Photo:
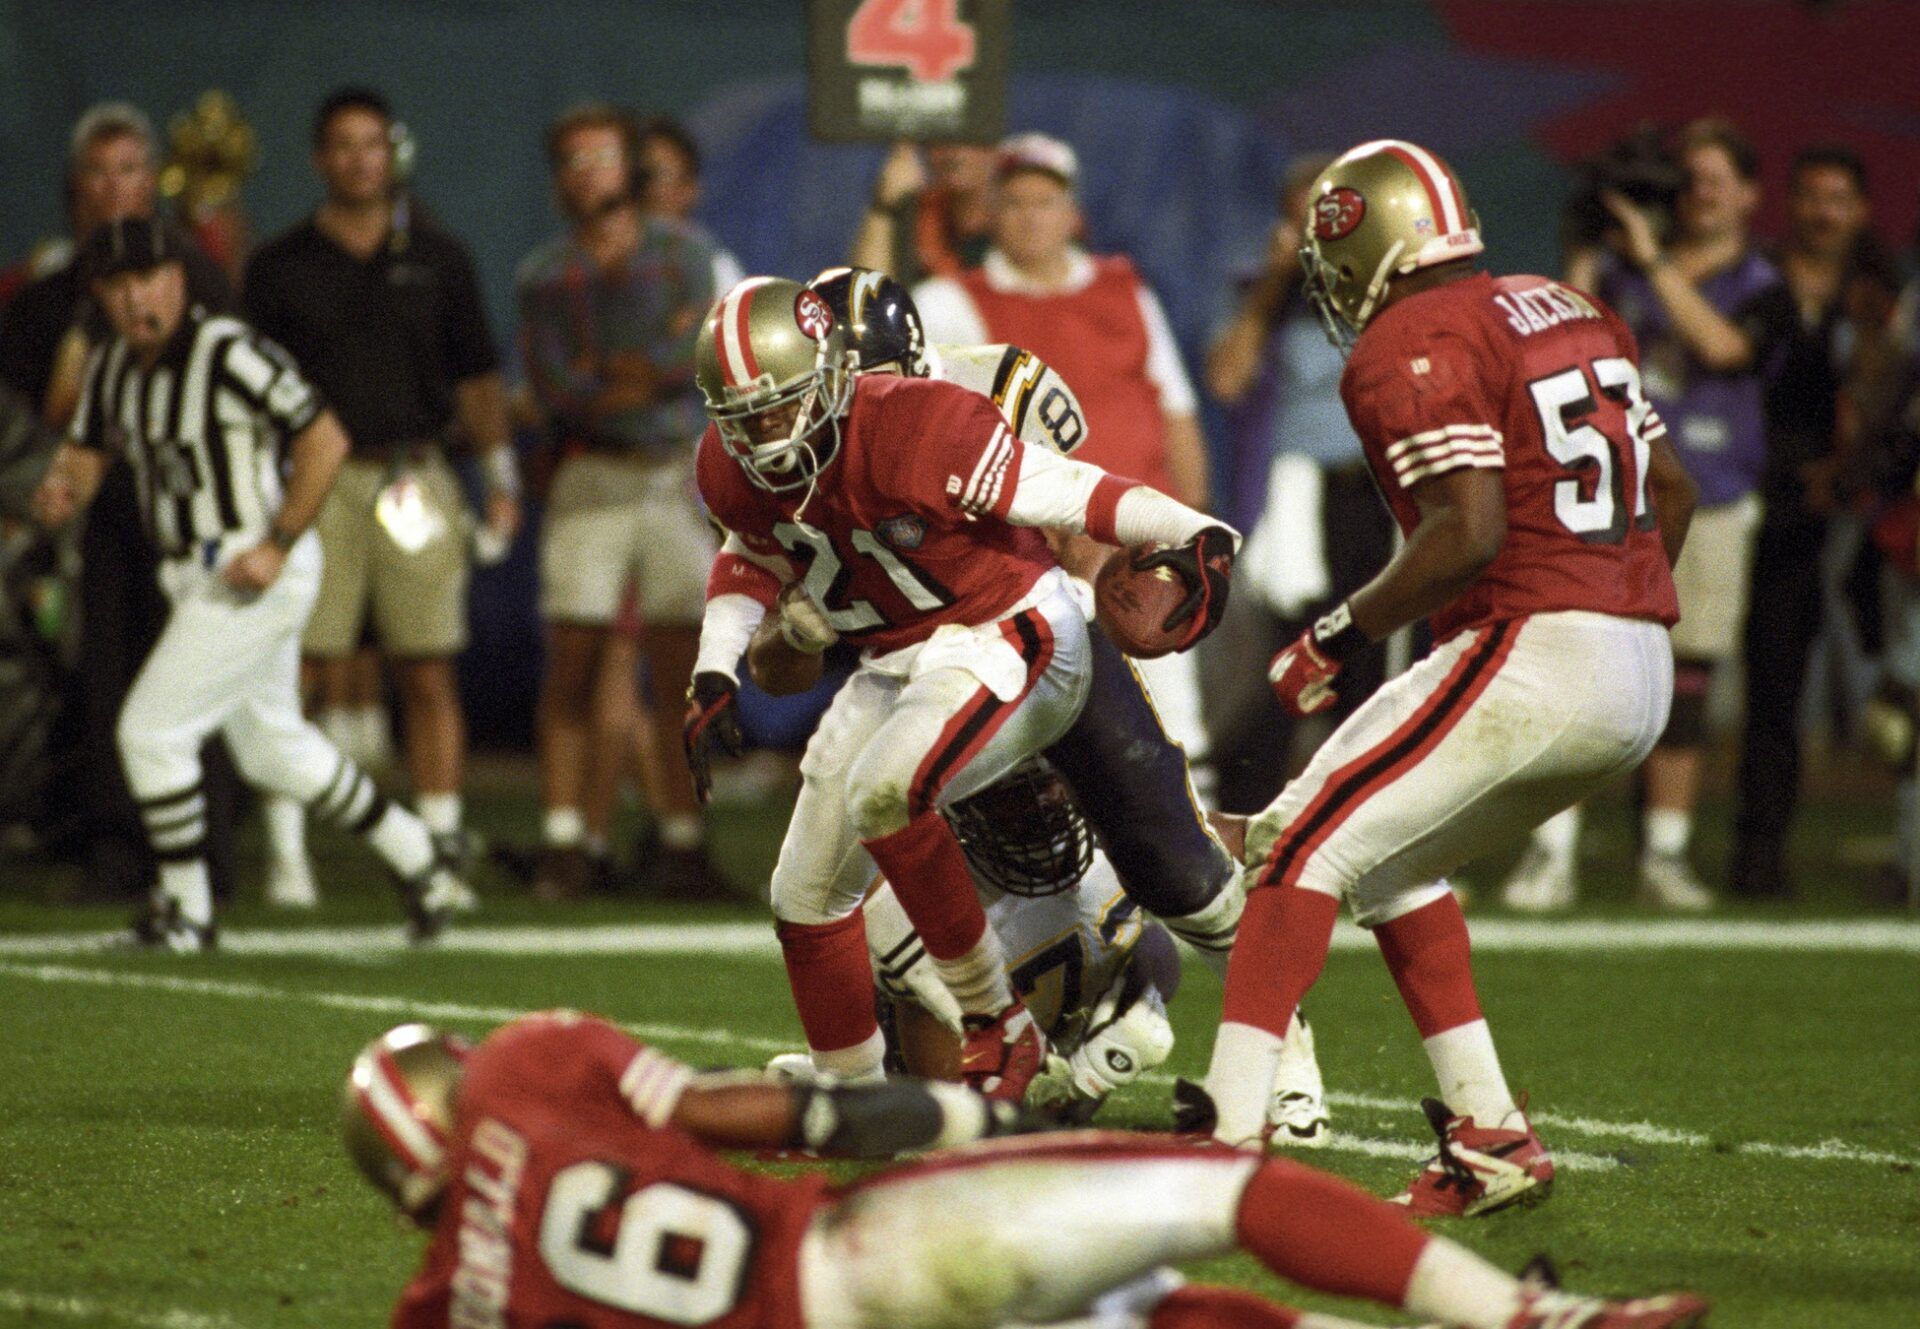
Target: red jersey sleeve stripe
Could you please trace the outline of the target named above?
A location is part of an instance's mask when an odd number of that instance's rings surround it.
[[[1396,476],[1402,488],[1408,488],[1428,478],[1464,467],[1487,469],[1504,469],[1505,459],[1498,451],[1489,453],[1457,450],[1418,465],[1396,471]]]

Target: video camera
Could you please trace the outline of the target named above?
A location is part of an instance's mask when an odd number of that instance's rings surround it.
[[[1602,192],[1616,191],[1650,215],[1657,234],[1663,237],[1670,231],[1679,197],[1688,184],[1685,168],[1666,146],[1666,134],[1658,125],[1644,125],[1574,167],[1577,185],[1563,212],[1563,235],[1568,248],[1589,248],[1601,243],[1607,233],[1620,225],[1601,200]]]

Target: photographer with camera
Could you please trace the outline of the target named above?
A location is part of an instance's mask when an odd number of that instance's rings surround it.
[[[1645,392],[1659,413],[1701,495],[1685,548],[1673,571],[1683,617],[1673,631],[1675,694],[1668,729],[1643,766],[1644,805],[1639,879],[1641,899],[1660,908],[1698,912],[1713,902],[1687,858],[1707,719],[1706,702],[1715,667],[1737,649],[1747,611],[1749,571],[1761,510],[1759,490],[1767,443],[1763,371],[1774,349],[1793,327],[1796,315],[1777,268],[1759,252],[1748,228],[1760,199],[1757,156],[1750,144],[1725,120],[1697,120],[1680,132],[1668,157],[1645,130],[1585,166],[1588,187],[1569,209],[1568,283],[1596,294],[1619,313],[1639,339]],[[1565,907],[1573,902],[1577,807],[1543,824],[1503,892],[1508,906],[1537,913]]]

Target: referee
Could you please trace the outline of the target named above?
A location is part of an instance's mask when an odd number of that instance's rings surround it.
[[[138,941],[176,951],[202,951],[214,943],[200,746],[215,730],[223,734],[245,779],[298,800],[363,836],[396,873],[415,940],[436,935],[451,911],[472,905],[472,895],[436,853],[424,824],[388,800],[299,713],[297,678],[300,633],[314,603],[322,561],[317,540],[309,531],[349,445],[338,422],[280,349],[238,321],[188,305],[180,237],[155,218],[128,218],[104,224],[87,239],[82,256],[86,275],[115,335],[91,354],[70,430],[35,498],[39,514],[49,526],[69,520],[90,500],[114,451],[132,462],[143,518],[160,557],[159,582],[171,605],[167,623],[126,698],[115,732],[122,763],[161,872],[152,912],[135,930]]]

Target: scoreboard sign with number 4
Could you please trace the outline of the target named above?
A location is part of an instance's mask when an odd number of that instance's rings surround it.
[[[1008,28],[1011,0],[810,0],[809,73],[809,124],[814,137],[828,141],[948,140],[990,142],[1004,134]]]

